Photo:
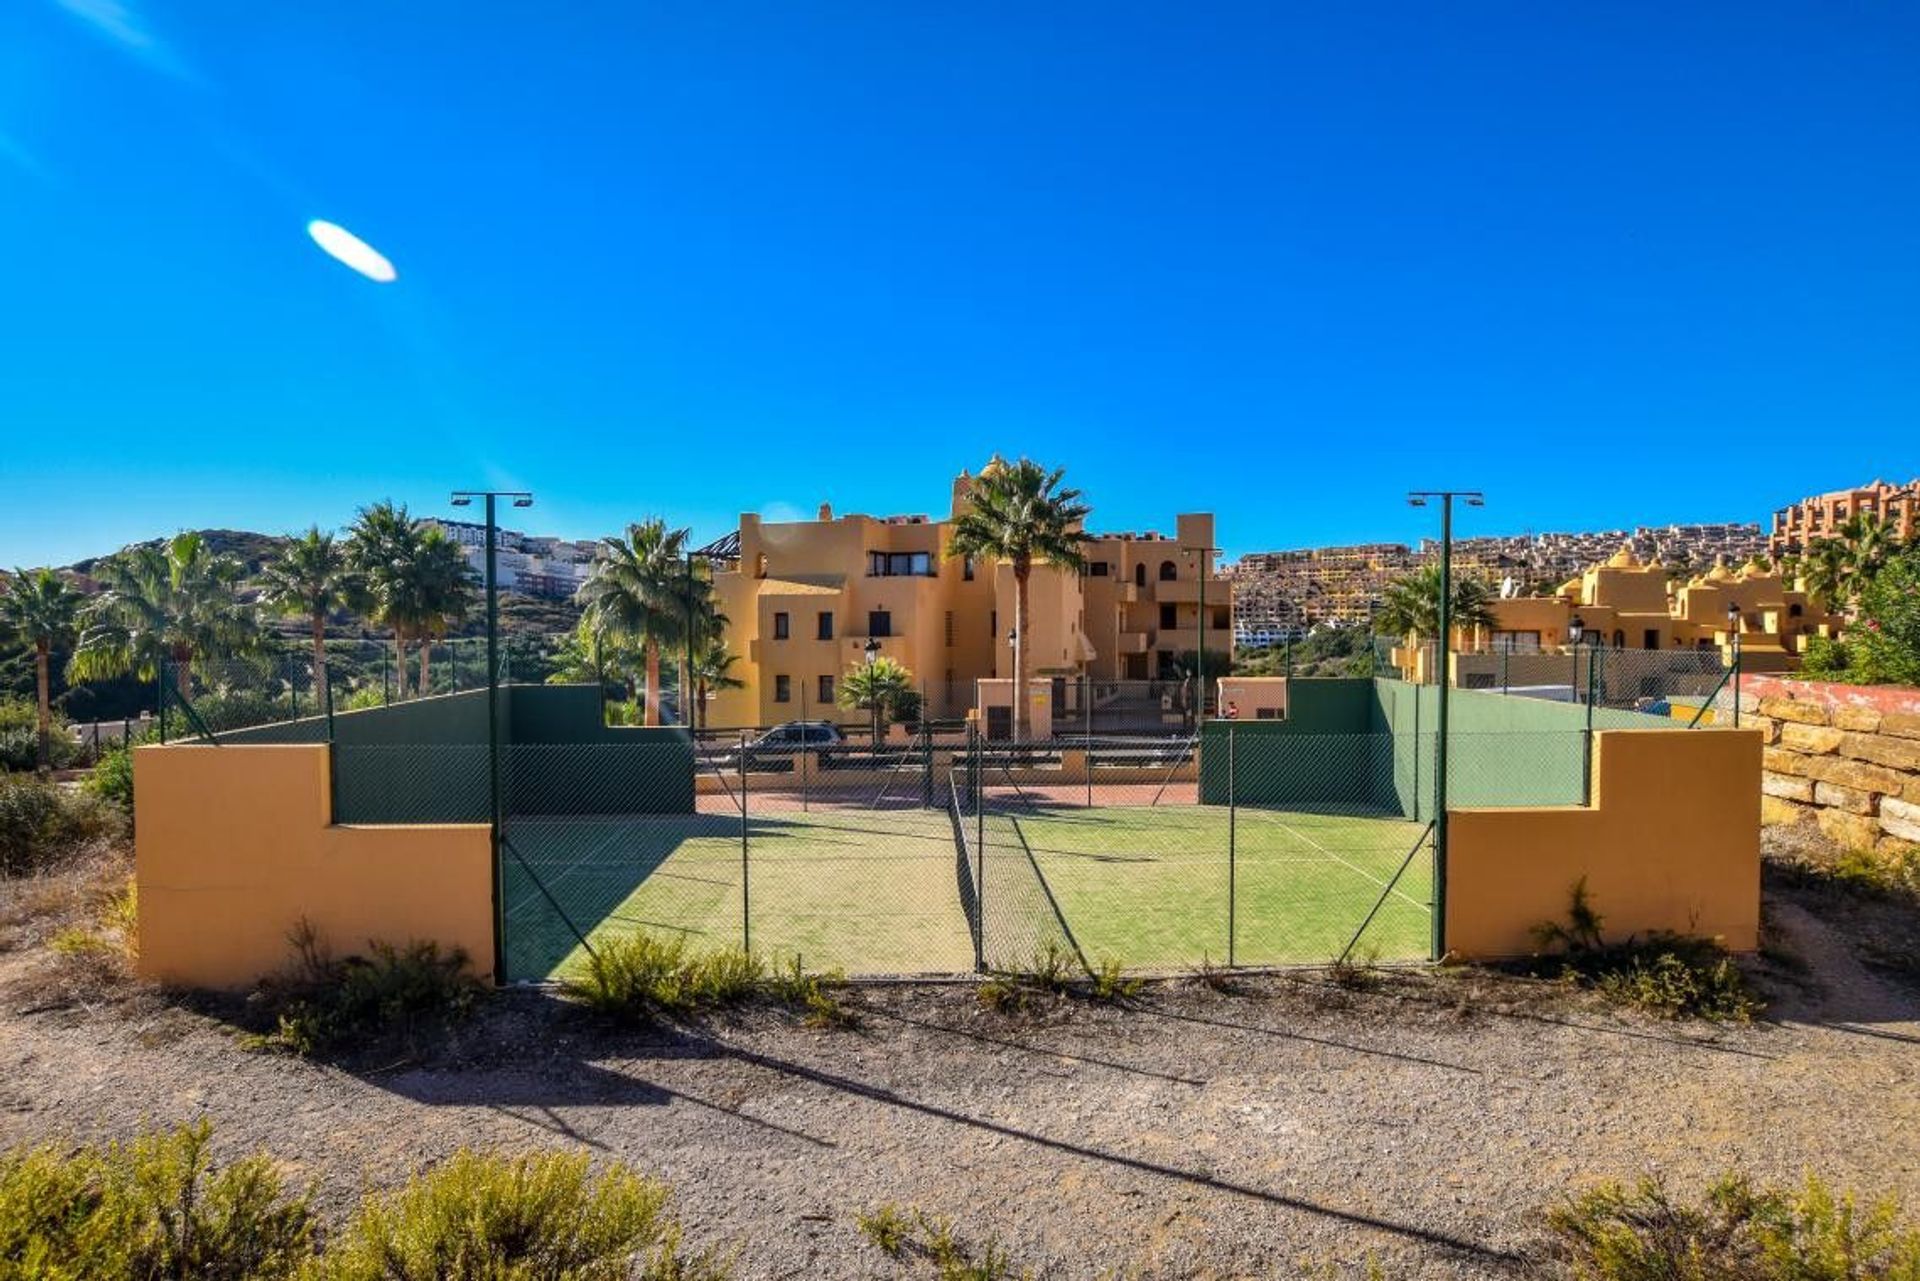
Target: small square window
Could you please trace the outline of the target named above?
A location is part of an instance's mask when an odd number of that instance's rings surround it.
[[[830,675],[820,675],[818,679],[818,701],[823,706],[830,706],[834,701],[835,694],[834,677]]]
[[[774,679],[774,702],[783,704],[791,701],[791,680],[789,675],[776,675]]]
[[[781,611],[773,614],[773,637],[777,640],[784,640],[790,637],[790,617],[787,612]]]

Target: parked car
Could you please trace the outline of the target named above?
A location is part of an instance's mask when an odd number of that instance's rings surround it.
[[[794,721],[775,726],[743,745],[748,769],[755,770],[791,770],[795,757],[803,751],[812,753],[816,762],[823,767],[828,766],[848,743],[838,726],[822,721]],[[734,745],[718,755],[717,764],[735,770],[741,767],[743,747]]]

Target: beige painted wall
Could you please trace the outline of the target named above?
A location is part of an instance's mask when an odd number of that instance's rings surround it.
[[[139,965],[143,976],[186,987],[241,988],[284,968],[294,959],[287,936],[304,917],[337,956],[361,951],[371,939],[401,944],[424,938],[465,950],[477,975],[492,978],[491,842],[486,825],[331,826],[327,748],[319,743],[294,745],[150,746],[135,750]]]
[[[1663,930],[1715,937],[1734,952],[1758,948],[1760,889],[1759,849],[1761,733],[1745,730],[1618,730],[1595,735],[1595,806],[1581,807],[1451,810],[1449,820],[1446,934],[1450,952],[1466,958],[1527,955],[1537,950],[1529,928],[1546,920],[1565,921],[1572,886],[1582,875],[1609,940]]]

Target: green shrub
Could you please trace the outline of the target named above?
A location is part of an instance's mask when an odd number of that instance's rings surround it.
[[[444,953],[434,941],[414,942],[402,947],[376,941],[369,945],[370,957],[332,958],[307,922],[300,923],[290,937],[298,958],[293,971],[264,985],[251,1002],[258,1015],[273,1022],[272,1030],[252,1039],[257,1048],[282,1050],[303,1056],[363,1057],[372,1053],[416,1055],[427,1040],[468,1015],[481,989],[468,970],[468,958],[460,948]]]
[[[902,1260],[911,1255],[929,1262],[940,1281],[1012,1281],[1014,1274],[1008,1255],[991,1239],[981,1247],[977,1256],[960,1242],[950,1221],[917,1208],[908,1212],[889,1202],[871,1211],[856,1214],[855,1224],[863,1235],[891,1259]]]
[[[1126,977],[1124,968],[1117,959],[1108,958],[1103,960],[1091,976],[1090,993],[1094,1000],[1105,1002],[1115,1002],[1130,999],[1140,993],[1144,986],[1143,979]]]
[[[911,1218],[900,1210],[899,1206],[888,1202],[869,1212],[856,1213],[856,1226],[863,1235],[890,1258],[900,1258],[911,1238],[914,1224]]]
[[[39,739],[37,703],[31,698],[0,697],[0,771],[32,771],[39,766]],[[79,754],[79,747],[72,738],[66,719],[55,710],[47,739],[51,768],[66,768]]]
[[[680,936],[667,939],[638,932],[601,943],[589,960],[585,977],[567,981],[565,991],[597,1012],[617,1017],[646,1019],[667,1013],[677,1014],[741,1001],[755,994],[765,973],[763,964],[737,947],[699,953],[691,952]]]
[[[797,954],[784,966],[770,966],[762,986],[774,1000],[802,1012],[804,1025],[814,1028],[850,1028],[858,1025],[858,1016],[835,993],[845,985],[845,975],[839,971],[823,974],[806,972]]]
[[[40,872],[56,866],[89,842],[112,836],[119,829],[115,815],[91,796],[69,792],[50,782],[27,775],[0,775],[0,876],[17,876]]]
[[[1575,1276],[1600,1281],[1909,1281],[1920,1278],[1920,1234],[1901,1226],[1898,1204],[1889,1198],[1863,1206],[1850,1194],[1837,1194],[1811,1174],[1799,1191],[1757,1190],[1743,1176],[1725,1176],[1711,1188],[1700,1205],[1678,1204],[1657,1180],[1641,1179],[1631,1190],[1618,1183],[1606,1183],[1549,1211],[1557,1258]]]
[[[104,751],[84,784],[87,792],[115,808],[131,821],[133,813],[134,776],[132,751],[127,746],[115,746]]]
[[[1815,636],[1807,639],[1802,661],[1802,673],[1806,676],[1819,679],[1843,679],[1850,667],[1850,655],[1844,643],[1834,638]]]
[[[1745,1022],[1763,1007],[1751,994],[1734,959],[1711,940],[1666,933],[1615,943],[1604,941],[1602,916],[1592,907],[1584,876],[1573,885],[1566,922],[1544,922],[1534,928],[1535,939],[1555,955],[1529,963],[1528,970],[1539,973],[1548,962],[1557,965],[1561,980],[1594,990],[1611,1000],[1663,1017]]]
[[[296,1276],[312,1254],[314,1222],[306,1197],[288,1195],[271,1160],[255,1154],[216,1170],[209,1157],[210,1128],[204,1121],[169,1134],[63,1152],[50,1147],[16,1150],[0,1158],[0,1274],[47,1281],[94,1281],[99,1278],[194,1278],[198,1281],[269,1281]]]
[[[1874,683],[1920,684],[1920,548],[1911,548],[1890,559],[1863,588],[1858,605],[1856,622],[1849,628],[1850,652],[1860,679]]]
[[[593,1177],[585,1155],[547,1154],[506,1159],[463,1150],[393,1195],[371,1198],[328,1251],[316,1276],[327,1281],[707,1281],[727,1276],[729,1269],[710,1253],[685,1253],[678,1224],[666,1213],[667,1188],[618,1164]]]
[[[45,1281],[168,1281],[628,1281],[720,1281],[729,1271],[711,1252],[685,1252],[678,1224],[666,1213],[667,1188],[618,1164],[593,1177],[585,1155],[545,1155],[508,1158],[463,1150],[394,1193],[370,1196],[353,1219],[319,1251],[310,1194],[289,1194],[270,1158],[257,1153],[217,1169],[209,1157],[211,1128],[205,1121],[168,1133],[99,1147],[18,1149],[0,1156],[0,1276]]]

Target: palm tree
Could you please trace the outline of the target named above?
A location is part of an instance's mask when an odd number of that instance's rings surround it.
[[[627,526],[624,537],[603,537],[588,578],[574,596],[585,609],[585,621],[603,640],[640,645],[645,659],[645,725],[659,724],[660,658],[663,648],[680,644],[686,634],[684,550],[690,533],[687,529],[669,530],[658,517]]]
[[[184,701],[191,696],[191,667],[209,659],[246,653],[259,647],[260,635],[257,619],[235,594],[245,570],[238,560],[214,554],[199,534],[184,531],[165,543],[138,546],[103,562],[94,573],[103,590],[82,609],[83,629],[68,669],[71,679],[88,680],[118,676],[130,671],[142,679],[157,679],[163,667],[171,667],[177,695]]]
[[[1082,545],[1087,538],[1081,527],[1090,510],[1076,489],[1062,487],[1064,469],[1049,470],[1024,457],[1009,466],[996,456],[972,483],[966,508],[954,520],[945,556],[1010,561],[1015,585],[1013,653],[1013,739],[1023,742],[1028,712],[1026,687],[1030,575],[1036,563],[1076,572],[1083,567]]]
[[[692,724],[693,716],[686,705],[696,683],[695,671],[704,652],[712,645],[719,644],[729,621],[718,609],[709,565],[684,554],[676,589],[684,622],[677,659],[682,723]]]
[[[76,637],[82,597],[54,570],[42,568],[34,572],[16,568],[7,591],[0,598],[0,632],[10,633],[22,644],[34,650],[37,692],[38,764],[43,770],[51,765],[50,738],[52,723],[51,700],[51,654],[55,648],[71,645]]]
[[[738,657],[729,651],[724,640],[717,633],[695,652],[692,677],[696,698],[695,704],[697,728],[703,730],[707,727],[707,699],[713,690],[745,688],[745,681],[733,675],[731,670]]]
[[[433,642],[444,637],[450,625],[464,621],[476,601],[477,580],[458,544],[437,527],[429,526],[419,531],[411,569],[414,630],[421,641],[419,693],[431,693],[430,660]]]
[[[880,655],[871,662],[852,665],[839,682],[836,699],[843,708],[868,710],[872,714],[876,747],[883,712],[890,717],[896,716],[903,704],[916,694],[912,673],[899,661]]]
[[[318,698],[327,686],[326,621],[335,612],[347,607],[361,595],[361,581],[351,565],[348,549],[337,542],[333,534],[314,526],[285,549],[279,559],[263,567],[258,581],[262,602],[283,615],[306,617],[311,627],[313,692]]]
[[[395,655],[395,697],[403,700],[407,695],[407,645],[414,629],[421,623],[425,607],[420,599],[416,566],[419,556],[420,534],[406,507],[385,500],[360,509],[348,534],[348,558],[359,584],[358,606],[392,630]]]
[[[1830,611],[1838,610],[1846,601],[1849,583],[1849,553],[1845,544],[1833,539],[1823,539],[1811,543],[1802,559],[1800,571],[1808,592]]]
[[[1441,593],[1441,566],[1429,564],[1389,582],[1384,590],[1381,607],[1375,619],[1376,630],[1391,635],[1409,635],[1419,638],[1432,638],[1438,634]],[[1460,628],[1492,626],[1491,591],[1485,582],[1474,577],[1458,576],[1452,579],[1449,626]]]
[[[1855,512],[1837,531],[1846,549],[1845,592],[1848,599],[1856,599],[1898,548],[1899,540],[1895,528],[1883,517],[1875,513]]]

